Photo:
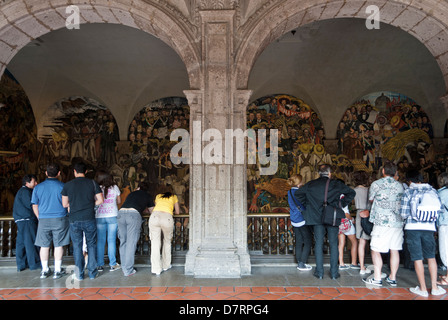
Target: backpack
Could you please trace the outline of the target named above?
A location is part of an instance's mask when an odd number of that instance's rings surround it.
[[[412,217],[415,220],[422,222],[431,222],[436,221],[438,217],[438,213],[441,208],[441,202],[439,197],[437,193],[433,188],[429,190],[425,190],[423,195],[420,197],[420,201],[421,202],[417,203],[415,211]]]
[[[290,208],[290,218],[291,222],[295,223],[299,223],[303,221],[304,221],[302,214],[303,211],[305,211],[305,207],[299,202],[298,201],[297,203],[291,188],[289,192],[291,197],[295,205],[297,210]]]

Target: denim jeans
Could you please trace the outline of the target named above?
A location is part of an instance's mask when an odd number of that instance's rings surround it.
[[[118,224],[117,223],[117,217],[110,217],[106,218],[96,218],[97,230],[97,259],[98,267],[104,266],[105,245],[107,241],[107,252],[109,260],[109,265],[114,267],[117,263],[116,258],[116,245]]]
[[[95,218],[90,220],[70,222],[70,235],[73,245],[73,251],[75,266],[75,274],[78,279],[83,279],[84,275],[85,261],[82,250],[83,246],[83,234],[85,234],[88,256],[88,261],[87,266],[89,277],[92,279],[96,277],[97,271],[96,253],[97,249],[97,231],[96,222]]]
[[[304,225],[300,227],[293,227],[295,237],[295,241],[296,257],[297,263],[307,263],[308,258],[311,250],[312,244],[312,233],[309,225]]]
[[[323,276],[324,271],[323,266],[323,245],[326,231],[328,239],[330,248],[330,276],[335,277],[338,273],[338,258],[339,254],[338,249],[338,239],[339,227],[326,226],[322,225],[313,225],[315,241],[315,250],[316,268],[315,275]]]
[[[138,241],[139,240],[142,224],[142,218],[139,212],[135,210],[125,210],[121,209],[118,213],[117,219],[118,225],[118,236],[120,240],[120,245],[119,249],[122,269],[124,275],[126,276],[130,274],[134,268],[135,255]]]

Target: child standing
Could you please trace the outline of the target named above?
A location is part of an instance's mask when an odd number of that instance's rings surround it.
[[[310,271],[312,268],[307,262],[311,249],[312,243],[312,235],[310,227],[306,223],[303,217],[302,213],[305,209],[303,205],[295,198],[295,193],[302,185],[302,176],[299,174],[295,174],[288,179],[288,183],[290,184],[291,188],[288,193],[288,201],[290,209],[290,217],[295,237],[295,253],[298,264],[297,269],[301,271]]]

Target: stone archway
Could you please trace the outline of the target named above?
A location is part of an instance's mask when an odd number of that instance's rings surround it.
[[[37,0],[27,1],[9,1],[0,8],[0,75],[3,73],[8,63],[20,49],[33,40],[49,32],[65,27],[67,18],[66,9],[68,5],[75,5],[79,7],[80,13],[80,25],[87,23],[104,23],[119,24],[139,29],[157,37],[174,49],[181,58],[187,69],[191,88],[200,88],[201,77],[199,49],[192,44],[194,42],[193,35],[187,31],[191,26],[186,27],[187,22],[177,17],[166,4],[151,5],[142,0],[132,1],[113,0],[106,3],[102,1],[90,1],[90,5],[80,0],[73,1],[69,4],[63,4],[59,1],[51,0],[44,2]]]
[[[379,8],[381,22],[398,27],[412,35],[428,48],[439,65],[444,77],[448,92],[448,34],[446,20],[448,13],[448,5],[432,0],[421,1],[417,4],[410,4],[406,1],[397,0],[391,1],[380,0],[372,1],[343,1],[339,0],[329,1],[312,0],[301,3],[293,0],[288,0],[279,4],[272,1],[270,10],[264,10],[257,13],[241,28],[243,36],[239,37],[244,40],[240,43],[236,57],[236,88],[246,88],[251,70],[256,60],[263,50],[272,42],[288,31],[315,21],[340,18],[355,18],[366,19],[370,14],[366,13],[367,6],[375,4]]]

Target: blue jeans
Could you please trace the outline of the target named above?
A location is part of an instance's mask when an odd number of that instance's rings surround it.
[[[90,220],[70,222],[70,235],[73,245],[73,251],[75,266],[75,274],[78,279],[83,279],[84,277],[85,260],[83,254],[83,235],[85,234],[88,256],[88,262],[87,267],[90,279],[94,279],[98,271],[97,270],[96,254],[97,248],[97,231],[96,222],[95,218]]]
[[[96,218],[97,230],[97,261],[98,267],[104,266],[104,259],[106,240],[107,242],[107,252],[109,260],[109,265],[114,267],[117,263],[116,258],[116,252],[117,230],[118,226],[117,221],[117,217],[110,217],[106,218]]]
[[[339,254],[338,249],[338,239],[339,227],[326,226],[322,225],[313,225],[315,241],[315,250],[316,268],[315,275],[323,276],[324,271],[323,266],[323,245],[326,231],[328,239],[330,248],[330,274],[333,278],[338,275],[338,258]]]

